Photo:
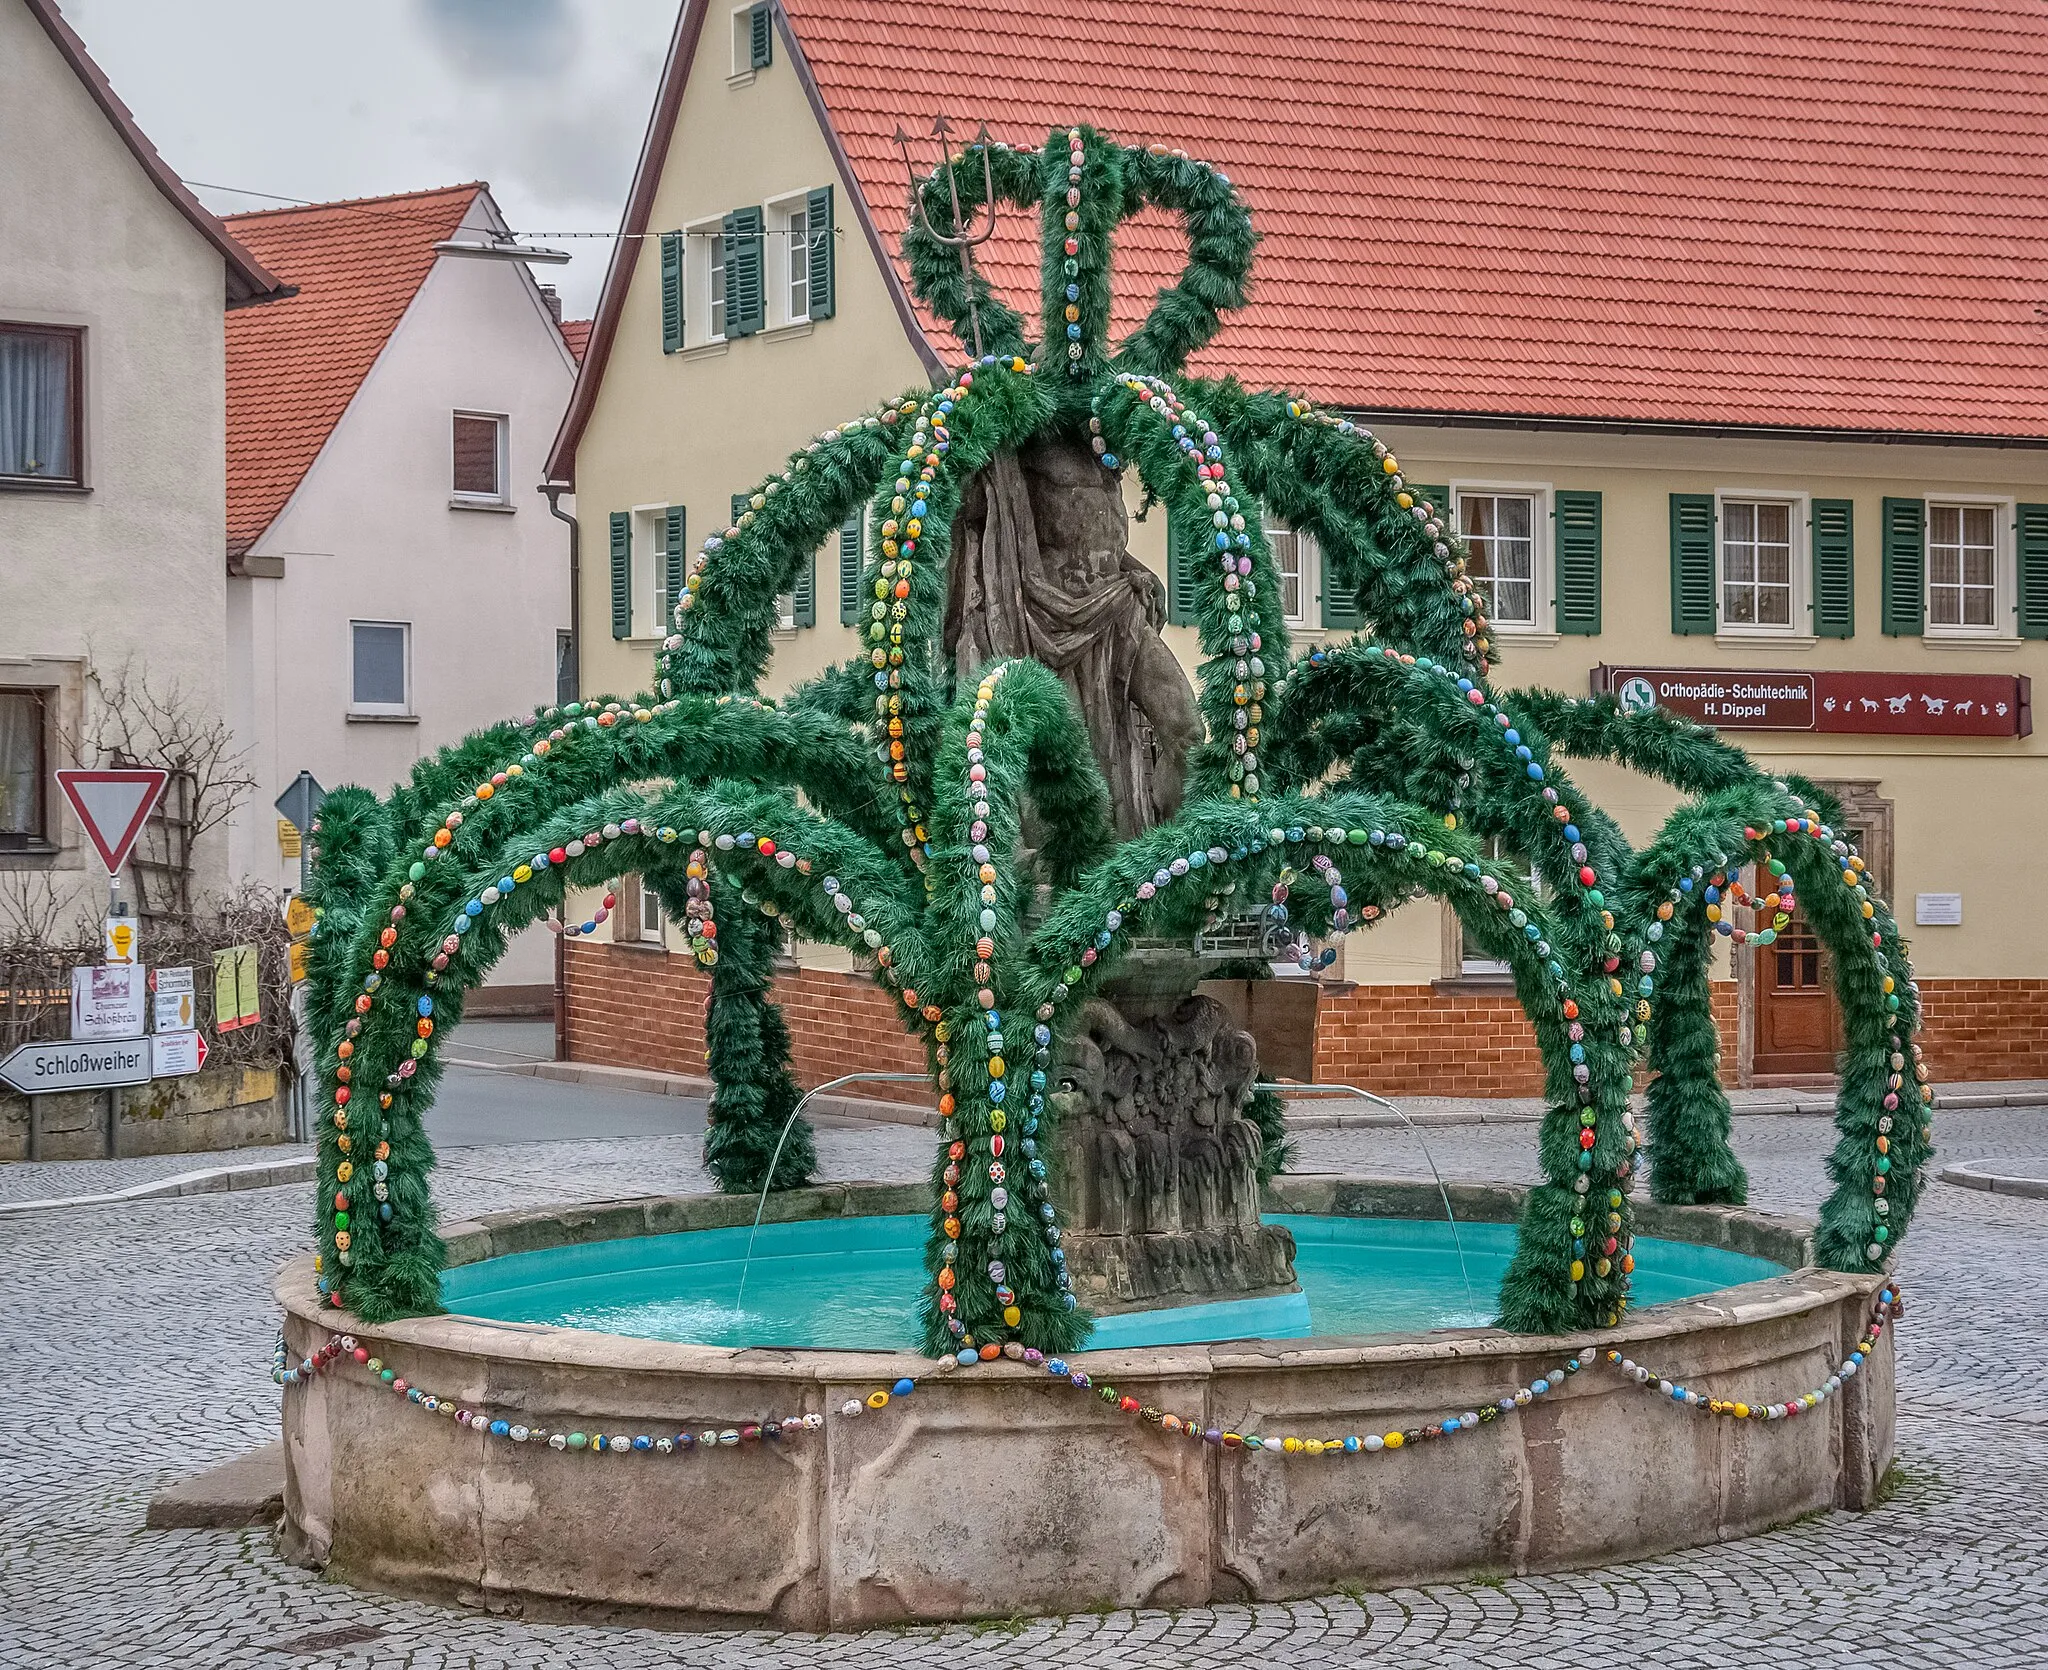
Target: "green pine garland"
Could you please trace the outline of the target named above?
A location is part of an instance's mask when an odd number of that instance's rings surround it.
[[[672,907],[685,899],[684,855],[707,846],[718,933],[707,1051],[717,1090],[706,1156],[722,1188],[790,1187],[816,1169],[770,981],[780,926],[852,952],[924,1045],[945,1126],[934,1168],[924,1335],[931,1350],[1071,1349],[1088,1327],[1066,1284],[1048,1142],[1058,1043],[1138,934],[1183,937],[1245,913],[1315,936],[1349,931],[1427,893],[1455,910],[1471,942],[1509,965],[1545,1063],[1540,1168],[1500,1297],[1504,1324],[1533,1332],[1612,1324],[1626,1307],[1638,1141],[1627,1099],[1637,1061],[1649,1060],[1654,1192],[1669,1200],[1740,1200],[1707,983],[1715,878],[1751,862],[1787,877],[1833,958],[1848,1037],[1820,1256],[1849,1271],[1882,1267],[1911,1215],[1930,1141],[1916,1048],[1917,998],[1894,925],[1810,784],[1773,781],[1713,734],[1666,715],[1488,683],[1496,651],[1456,533],[1369,430],[1294,399],[1180,375],[1246,291],[1255,234],[1224,175],[1163,148],[1129,149],[1080,126],[1033,150],[972,146],[917,192],[938,234],[992,197],[1042,215],[1041,336],[917,223],[904,247],[919,296],[987,352],[937,389],[913,391],[807,443],[703,546],[644,695],[577,702],[486,731],[426,761],[386,800],[339,790],[324,807],[313,889],[312,1011],[324,1081],[318,1228],[324,1291],[370,1321],[435,1309],[441,1263],[421,1120],[440,1070],[436,1039],[515,932],[580,892],[637,870]],[[1192,567],[1206,738],[1191,755],[1183,810],[1167,825],[1117,844],[1084,726],[1055,675],[1031,661],[1000,663],[959,685],[942,642],[950,525],[972,474],[999,454],[1048,440],[1091,446],[1107,470],[1135,468]],[[771,703],[754,694],[770,656],[776,597],[851,511],[871,504],[858,658]],[[1371,626],[1354,641],[1292,658],[1261,523],[1267,506],[1313,534]],[[1188,234],[1189,266],[1122,345],[1107,339],[1111,234],[1146,205],[1177,213]],[[1563,772],[1570,756],[1615,759],[1692,797],[1640,853]],[[1250,1097],[1268,1176],[1286,1157],[1280,1095],[1264,1083]],[[1017,849],[1026,807],[1052,836],[1028,872]],[[1031,927],[1024,909],[1042,883],[1051,908]]]

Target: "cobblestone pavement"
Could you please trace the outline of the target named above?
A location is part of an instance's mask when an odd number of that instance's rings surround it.
[[[1289,1604],[1103,1615],[858,1635],[685,1634],[517,1623],[358,1593],[281,1563],[266,1532],[143,1532],[145,1500],[160,1485],[240,1452],[274,1433],[278,1395],[265,1376],[275,1317],[267,1289],[276,1264],[304,1241],[305,1191],[295,1188],[49,1213],[0,1226],[0,1667],[25,1670],[102,1670],[106,1666],[269,1666],[292,1662],[369,1667],[902,1666],[1058,1659],[1064,1670],[1356,1663],[1377,1655],[1404,1665],[1592,1670],[1626,1661],[1672,1670],[1766,1670],[1827,1665],[1970,1668],[2048,1665],[2048,1355],[2036,1294],[2048,1269],[2048,1204],[1931,1184],[1902,1258],[1911,1311],[1901,1330],[1900,1489],[1869,1515],[1828,1514],[1743,1543],[1570,1575],[1364,1593]],[[459,1151],[444,1158],[436,1186],[449,1216],[517,1203],[704,1186],[694,1137]],[[1759,1204],[1808,1209],[1819,1196],[1829,1127],[1820,1120],[1752,1118],[1738,1127]],[[929,1149],[926,1132],[889,1128],[821,1131],[820,1158],[832,1177],[921,1175]],[[1328,1131],[1301,1135],[1301,1169],[1424,1172],[1425,1160],[1408,1132]],[[1446,1175],[1528,1175],[1531,1133],[1513,1126],[1428,1132],[1431,1156]],[[2043,1150],[2048,1109],[1955,1114],[1941,1122],[1944,1160]]]

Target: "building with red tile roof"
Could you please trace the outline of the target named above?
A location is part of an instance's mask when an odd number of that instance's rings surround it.
[[[565,320],[561,322],[560,328],[563,339],[572,354],[580,364],[586,351],[593,322],[587,318],[578,320]]]
[[[258,787],[229,829],[235,871],[281,887],[297,884],[297,863],[278,842],[271,801],[304,769],[324,783],[392,784],[420,757],[485,724],[556,698],[570,622],[568,533],[534,489],[573,382],[576,359],[485,184],[476,183],[234,216],[233,232],[296,288],[288,301],[232,314],[226,348],[230,710]],[[497,980],[543,994],[551,979],[544,937],[517,948]]]
[[[639,688],[680,563],[811,435],[958,366],[967,353],[914,302],[900,248],[910,189],[894,134],[908,131],[920,174],[936,160],[933,119],[1033,150],[1071,124],[1192,153],[1237,184],[1261,238],[1248,298],[1190,369],[1285,389],[1367,420],[1472,543],[1506,681],[1587,690],[1631,669],[1702,669],[1815,691],[1813,729],[1763,729],[1746,709],[1716,714],[1755,753],[1838,791],[1890,898],[1928,895],[1931,924],[1958,886],[1986,908],[1915,946],[1947,1074],[2048,1076],[2048,986],[2030,936],[1997,906],[2004,860],[1943,814],[1988,794],[2025,819],[2048,821],[2048,746],[2031,734],[2029,669],[2048,628],[2048,10],[1996,0],[1677,0],[1503,0],[1169,3],[1165,0],[958,0],[927,20],[874,0],[772,0],[753,8],[683,4],[550,478],[574,491],[585,539],[582,669],[586,691]],[[1458,924],[1406,911],[1354,944],[1316,1019],[1315,1072],[1417,1093],[1454,1068],[1497,1090],[1535,1090],[1525,1038],[1497,1036],[1492,967],[1465,955]],[[1828,1071],[1837,1027],[1826,991],[1782,957],[1760,960],[1726,991],[1726,1064],[1744,1080]],[[856,653],[863,545],[857,526],[799,576],[766,683],[787,687]],[[1911,705],[1946,704],[1941,680],[1962,674],[2001,689],[1997,734],[1908,742],[1805,681],[1884,676]],[[1116,230],[1113,318],[1133,325],[1185,263],[1185,228],[1149,209]],[[1299,645],[1352,629],[1352,601],[1331,592],[1311,533],[1270,525]],[[1031,318],[1038,299],[1037,214],[1005,209],[976,266]],[[608,1029],[617,1005],[572,1003],[591,1056],[687,1069]],[[862,1002],[860,978],[805,948],[802,976],[825,1011]],[[1989,1056],[1964,1014],[1966,990],[2033,1019]],[[1170,582],[1176,564],[1155,519],[1131,523],[1130,551]],[[578,945],[596,991],[627,977],[602,945]],[[1170,623],[1167,638],[1191,658],[1192,629]]]

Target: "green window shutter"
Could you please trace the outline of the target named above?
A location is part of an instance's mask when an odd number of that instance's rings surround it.
[[[686,512],[684,506],[672,505],[665,510],[663,603],[658,630],[665,635],[674,630],[674,609],[683,594],[685,583],[685,542]]]
[[[2016,506],[2017,630],[2022,639],[2048,639],[2048,504],[2023,504]]]
[[[835,308],[835,244],[833,214],[833,189],[830,185],[810,191],[807,196],[806,221],[809,260],[808,267],[809,317],[813,320],[831,319]]]
[[[631,533],[631,520],[628,512],[612,512],[609,519],[612,631],[615,639],[628,639],[632,633]]]
[[[1855,629],[1853,500],[1817,499],[1812,502],[1812,566],[1813,630],[1818,637],[1851,638]]]
[[[752,6],[748,18],[750,41],[750,67],[755,70],[766,68],[772,63],[772,30],[769,5],[763,3]]]
[[[1359,606],[1358,587],[1345,583],[1330,552],[1319,545],[1320,620],[1324,628],[1333,630],[1354,631],[1362,624],[1362,612]]]
[[[1926,510],[1924,500],[1886,497],[1882,502],[1881,517],[1881,630],[1887,636],[1919,636],[1925,631],[1925,536]]]
[[[665,355],[681,351],[684,341],[684,235],[679,232],[665,232],[660,239],[662,348]]]
[[[839,538],[839,593],[840,618],[843,624],[856,624],[859,618],[859,591],[862,572],[862,513],[857,510],[842,525]]]
[[[1171,519],[1167,521],[1168,619],[1170,624],[1191,625],[1195,623],[1197,607],[1195,585],[1192,568]]]
[[[1599,491],[1561,490],[1554,494],[1556,529],[1554,608],[1556,631],[1566,635],[1597,635],[1601,632],[1603,507],[1602,495]]]
[[[1451,500],[1449,487],[1441,485],[1429,485],[1406,482],[1406,489],[1417,507],[1426,503],[1433,506],[1438,517],[1448,525],[1455,525],[1450,522],[1451,510]]]
[[[756,334],[763,326],[765,313],[764,226],[763,210],[757,205],[732,211],[724,217],[722,234],[724,246],[725,324],[727,338]]]
[[[1717,625],[1716,571],[1716,501],[1711,494],[1671,494],[1670,499],[1670,569],[1671,631],[1676,635],[1712,635]]]
[[[800,628],[816,626],[816,552],[806,552],[798,568],[792,587],[793,608],[792,613],[794,625]]]

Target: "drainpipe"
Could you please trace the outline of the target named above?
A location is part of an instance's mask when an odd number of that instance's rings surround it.
[[[570,490],[569,484],[550,481],[541,483],[539,489],[547,499],[551,516],[569,527],[569,558],[571,593],[570,660],[571,685],[580,694],[580,630],[581,608],[580,568],[580,527],[576,517],[561,510],[558,500],[561,494]],[[554,1060],[567,1060],[566,936],[557,934],[553,936],[553,984]]]

